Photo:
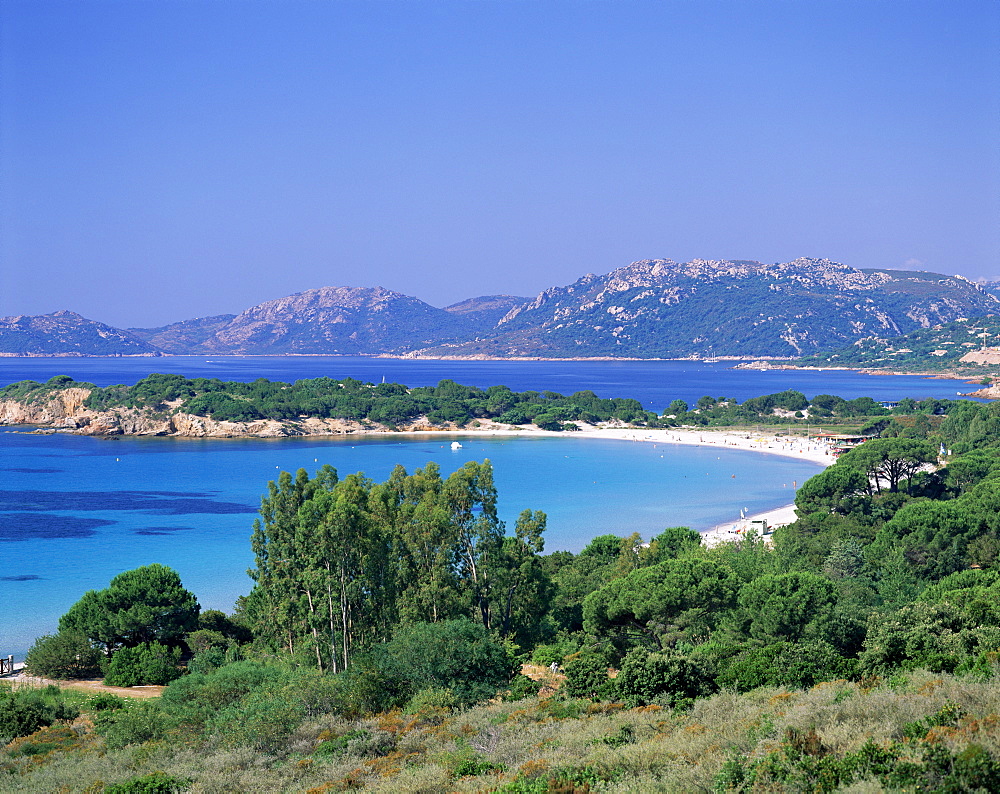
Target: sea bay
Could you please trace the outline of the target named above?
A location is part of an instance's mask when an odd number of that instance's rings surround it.
[[[434,461],[446,475],[468,460],[491,459],[495,468],[502,517],[511,526],[521,509],[544,510],[549,516],[546,550],[578,550],[597,534],[640,532],[646,539],[670,525],[688,525],[702,530],[735,516],[742,507],[756,513],[793,501],[793,487],[818,471],[818,465],[792,458],[727,449],[575,438],[463,437],[461,450],[450,449],[451,436],[418,437],[386,436],[341,439],[211,440],[160,438],[98,439],[61,434],[30,435],[7,429],[0,433],[0,542],[0,590],[4,605],[0,627],[0,654],[22,655],[37,635],[54,631],[58,617],[87,589],[102,588],[118,572],[157,561],[174,567],[205,608],[231,610],[236,597],[249,591],[250,529],[261,494],[279,471],[332,464],[342,474],[360,471],[379,481],[398,463],[411,470]],[[956,382],[905,376],[874,377],[846,371],[820,372],[733,370],[730,363],[660,362],[532,362],[259,357],[211,360],[174,357],[153,359],[1,359],[0,383],[30,378],[43,381],[59,373],[99,384],[131,383],[155,371],[228,379],[292,380],[323,375],[429,386],[444,378],[484,387],[502,382],[517,390],[594,391],[603,397],[634,397],[659,411],[675,397],[694,402],[702,393],[741,399],[786,389],[888,399],[955,396]]]

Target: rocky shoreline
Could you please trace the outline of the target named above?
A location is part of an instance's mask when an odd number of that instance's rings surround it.
[[[99,411],[84,406],[91,390],[83,388],[67,388],[59,391],[48,400],[28,403],[12,400],[0,400],[0,425],[34,427],[33,433],[48,433],[59,432],[102,437],[125,436],[164,436],[198,438],[240,438],[244,437],[271,438],[303,436],[331,436],[378,430],[377,426],[342,420],[311,417],[294,420],[259,420],[244,422],[217,421],[207,417],[174,411],[178,404],[167,405],[165,409],[117,407],[109,410]],[[427,425],[416,424],[408,429],[412,432],[438,429]]]

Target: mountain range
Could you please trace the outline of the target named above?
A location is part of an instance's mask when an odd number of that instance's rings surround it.
[[[322,287],[262,303],[239,314],[190,319],[157,328],[117,329],[66,310],[47,315],[0,318],[0,355],[304,354],[493,357],[796,357],[836,349],[868,337],[890,338],[964,318],[1000,314],[997,284],[977,285],[963,277],[916,271],[854,268],[824,259],[800,259],[785,263],[766,264],[747,260],[694,260],[683,264],[667,259],[641,260],[602,275],[587,274],[570,285],[546,289],[534,298],[503,295],[476,297],[444,308],[383,288]]]

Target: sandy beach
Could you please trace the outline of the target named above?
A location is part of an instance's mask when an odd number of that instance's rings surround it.
[[[790,436],[742,431],[719,431],[684,429],[648,429],[593,427],[588,426],[574,433],[490,427],[448,434],[573,437],[622,440],[645,443],[693,445],[719,448],[723,447],[784,456],[807,460],[825,466],[832,465],[836,459],[825,442]],[[752,521],[765,520],[769,529],[789,524],[796,520],[794,504],[788,504],[775,509],[743,517],[737,516],[702,533],[703,544],[710,545],[740,539],[742,532],[749,529]]]
[[[802,438],[739,432],[720,432],[685,430],[656,430],[639,433],[632,431],[595,430],[589,434],[597,436],[623,438],[649,442],[737,448],[767,454],[775,454],[807,460],[826,466],[832,465],[836,460],[825,443]],[[769,511],[758,513],[741,518],[737,516],[702,533],[702,542],[709,546],[740,539],[742,533],[749,530],[753,521],[765,520],[768,528],[772,529],[792,523],[797,519],[794,504],[788,504]]]
[[[745,431],[721,431],[682,429],[646,429],[586,426],[575,432],[547,431],[536,428],[530,429],[522,427],[491,426],[485,425],[478,429],[468,429],[433,431],[443,436],[512,436],[610,439],[659,444],[674,444],[716,447],[728,447],[807,460],[826,466],[830,465],[836,460],[825,443],[799,437],[781,436],[774,433],[760,433]],[[427,431],[404,433],[410,435],[427,436]]]
[[[652,430],[639,432],[632,430],[596,430],[590,431],[580,431],[592,436],[608,438],[618,438],[647,442],[735,448],[768,454],[775,454],[807,460],[826,466],[832,465],[836,459],[830,452],[826,443],[803,438],[740,432],[720,432],[688,430]],[[751,522],[765,520],[769,530],[792,523],[797,519],[794,504],[788,504],[775,509],[743,517],[734,516],[733,520],[722,523],[702,533],[702,542],[709,546],[738,539],[751,528]],[[765,537],[765,542],[769,542],[769,537]]]

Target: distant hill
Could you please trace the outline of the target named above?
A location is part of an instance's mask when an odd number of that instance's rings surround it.
[[[1000,301],[963,277],[927,273],[851,268],[828,260],[802,259],[773,265],[750,261],[705,261],[642,260],[599,277],[590,273],[569,286],[546,289],[532,302],[515,308],[484,338],[435,348],[425,353],[498,355],[671,357],[752,356],[794,357],[840,347],[867,336],[890,337],[964,317],[1000,312]]]
[[[58,311],[50,314],[34,316],[17,316],[0,318],[0,355],[44,356],[158,355],[160,350],[134,334],[83,317],[71,311]]]
[[[230,323],[237,315],[225,314],[179,322],[157,328],[128,328],[129,333],[168,353],[183,354],[198,350],[220,330]]]
[[[531,302],[534,298],[505,295],[494,295],[468,299],[444,308],[447,311],[465,318],[471,330],[480,331],[486,331],[491,329],[506,315],[512,310],[517,307]]]
[[[414,297],[381,288],[322,287],[262,303],[238,314],[198,318],[155,328],[114,329],[67,312],[41,317],[7,318],[0,332],[0,352],[10,355],[233,354],[421,355],[425,356],[706,358],[723,356],[793,358],[845,348],[864,338],[888,339],[959,320],[1000,314],[1000,299],[962,277],[930,273],[854,268],[823,259],[799,259],[786,263],[767,264],[746,260],[676,262],[661,258],[636,262],[603,275],[588,274],[570,285],[546,289],[535,298],[501,295],[481,296],[438,309]]]
[[[293,353],[360,354],[410,350],[414,345],[423,346],[461,335],[461,323],[453,314],[412,297],[378,287],[374,288],[325,287],[306,291],[251,307],[235,317],[199,346],[208,353]]]

